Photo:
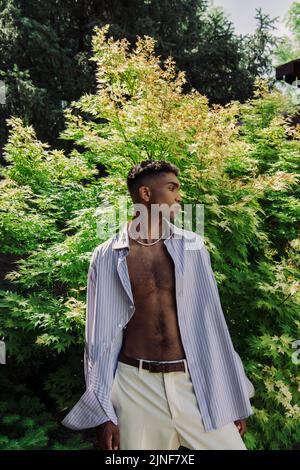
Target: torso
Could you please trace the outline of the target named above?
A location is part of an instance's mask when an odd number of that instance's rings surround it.
[[[174,264],[162,240],[153,246],[143,246],[130,239],[130,251],[126,258],[135,307],[136,309],[124,332],[123,343],[121,352],[131,357],[152,360],[175,360],[185,358],[185,355],[180,335],[177,317]]]

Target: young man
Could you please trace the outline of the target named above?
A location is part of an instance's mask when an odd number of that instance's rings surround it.
[[[182,446],[192,449],[246,449],[242,437],[245,431],[245,418],[252,414],[249,398],[254,395],[254,389],[244,372],[242,363],[232,344],[223,313],[209,255],[200,236],[192,232],[178,228],[172,223],[181,203],[179,169],[169,162],[147,160],[132,168],[126,181],[135,209],[133,220],[125,224],[119,233],[95,249],[91,260],[88,278],[85,365],[86,391],[62,423],[72,429],[97,428],[101,449],[120,450],[147,449],[177,449]],[[151,216],[152,207],[159,208],[158,217]]]

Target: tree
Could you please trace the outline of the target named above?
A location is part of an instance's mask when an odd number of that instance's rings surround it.
[[[19,0],[0,0],[0,22],[2,32],[0,36],[0,47],[4,52],[0,58],[0,77],[6,84],[7,92],[6,105],[0,107],[0,119],[2,123],[0,135],[0,146],[7,140],[7,129],[4,124],[6,119],[13,115],[22,117],[25,123],[34,125],[40,138],[57,145],[57,136],[64,126],[63,109],[66,103],[78,97],[85,91],[91,91],[95,85],[93,79],[94,73],[88,58],[87,50],[90,44],[83,44],[80,34],[77,36],[80,22],[77,2],[63,2],[59,0],[51,0],[45,3],[38,0],[23,1]]]
[[[286,25],[289,29],[291,33],[291,37],[285,36],[281,39],[280,43],[274,52],[275,60],[277,65],[283,64],[292,60],[300,58],[300,2],[294,2],[290,8],[286,16]]]
[[[185,90],[195,88],[208,97],[211,103],[225,104],[232,99],[245,100],[252,95],[255,77],[266,72],[270,60],[269,51],[274,41],[271,34],[272,22],[266,15],[258,17],[258,29],[254,36],[243,38],[236,35],[232,25],[221,9],[210,9],[208,0],[100,0],[51,0],[44,2],[37,0],[0,0],[0,48],[3,53],[0,58],[0,77],[7,85],[6,105],[0,107],[0,149],[5,144],[8,133],[5,120],[12,115],[21,117],[26,124],[33,125],[39,138],[57,147],[66,149],[67,143],[57,139],[65,124],[63,109],[85,93],[95,92],[95,72],[90,57],[90,47],[93,28],[110,22],[112,35],[120,39],[125,37],[134,45],[137,36],[148,35],[156,39],[157,53],[164,59],[171,55],[175,59],[178,69],[185,70],[187,79]]]

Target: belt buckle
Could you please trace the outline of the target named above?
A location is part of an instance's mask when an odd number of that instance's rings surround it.
[[[164,363],[157,361],[153,361],[149,362],[149,372],[156,372],[152,370],[152,365],[157,366],[162,366],[163,370],[160,372],[165,372],[165,363]]]

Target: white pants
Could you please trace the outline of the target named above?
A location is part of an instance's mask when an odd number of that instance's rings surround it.
[[[155,373],[120,362],[119,361],[113,384],[111,398],[119,422],[120,434],[120,450],[177,450],[180,445],[193,450],[247,450],[237,428],[233,422],[223,427],[209,432],[205,432],[190,376],[186,366],[186,372],[179,372]]]

